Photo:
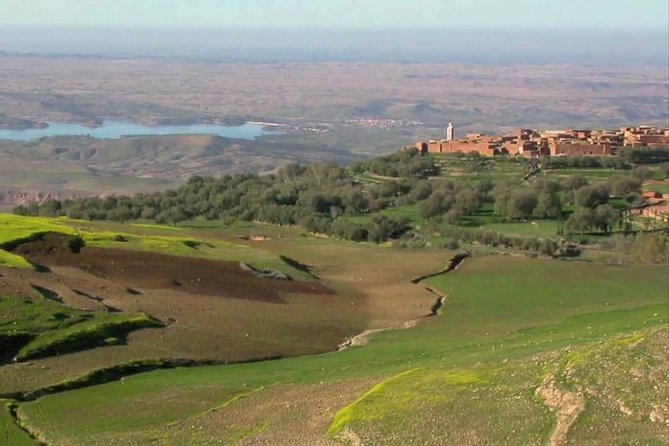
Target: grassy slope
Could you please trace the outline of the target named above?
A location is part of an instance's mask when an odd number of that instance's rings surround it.
[[[31,439],[28,435],[17,426],[10,414],[8,405],[11,403],[9,401],[0,399],[0,444],[11,446],[35,446],[39,444],[35,440]]]
[[[413,329],[390,331],[376,335],[367,346],[324,355],[250,364],[152,372],[113,383],[47,397],[21,406],[21,411],[46,437],[56,442],[70,442],[84,434],[91,434],[90,443],[103,444],[111,438],[142,439],[171,437],[168,423],[198,414],[205,408],[220,405],[235,389],[260,387],[280,383],[306,385],[369,377],[380,381],[418,367],[411,380],[397,379],[382,387],[387,397],[373,399],[363,398],[364,410],[354,407],[345,418],[336,417],[332,433],[349,426],[366,438],[390,438],[419,444],[449,430],[450,423],[441,424],[446,414],[461,427],[451,427],[451,432],[468,432],[474,439],[534,443],[547,437],[554,420],[549,410],[533,392],[547,373],[556,371],[565,352],[587,348],[620,335],[667,325],[665,267],[629,267],[625,269],[601,265],[496,257],[469,260],[454,273],[430,280],[431,284],[447,291],[450,296],[442,316],[428,319]],[[151,416],[136,417],[130,406],[140,407]],[[171,405],[163,412],[163,404],[177,396],[183,404]],[[281,426],[272,426],[264,435],[281,432]],[[232,430],[235,420],[227,420]],[[485,424],[477,423],[483,415]]]
[[[0,266],[15,268],[32,268],[32,265],[22,257],[0,249]]]
[[[62,218],[23,217],[8,214],[0,214],[0,244],[28,237],[36,233],[53,231],[69,234],[81,234],[89,246],[149,251],[172,255],[200,257],[215,260],[244,261],[258,267],[278,269],[287,273],[297,279],[310,279],[309,275],[285,263],[277,256],[263,250],[252,248],[246,245],[204,238],[197,236],[193,237],[183,228],[149,224],[122,224],[106,222],[92,222]],[[31,265],[22,258],[0,249],[0,266],[31,267]],[[125,241],[118,241],[119,235]]]
[[[0,245],[11,241],[28,237],[37,232],[58,231],[68,233],[74,233],[72,229],[56,223],[49,219],[35,218],[30,219],[9,214],[0,214]],[[5,266],[19,268],[29,268],[33,266],[20,256],[18,256],[4,250],[0,249],[0,266]]]
[[[663,414],[661,407],[669,391],[669,386],[662,377],[666,376],[667,366],[663,358],[666,348],[667,330],[638,332],[631,336],[619,337],[521,359],[457,370],[418,369],[408,374],[399,374],[381,383],[350,405],[340,410],[334,417],[328,433],[335,436],[345,429],[352,430],[370,444],[545,444],[555,425],[556,414],[546,404],[536,390],[542,386],[545,379],[557,379],[560,389],[583,395],[587,404],[571,429],[572,444],[664,444],[669,438],[663,424],[651,419],[653,413]]]
[[[160,326],[160,324],[143,314],[95,312],[90,312],[69,308],[48,300],[30,301],[15,297],[0,296],[0,336],[16,336],[24,333],[35,337],[22,346],[17,355],[18,360],[24,360],[42,356],[89,348],[112,338],[140,328]]]

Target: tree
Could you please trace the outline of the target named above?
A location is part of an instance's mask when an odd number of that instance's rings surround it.
[[[448,211],[444,216],[445,221],[449,224],[453,225],[457,225],[462,217],[463,215],[462,211],[458,208],[453,208]]]
[[[504,217],[507,215],[507,210],[509,206],[509,203],[511,196],[510,190],[506,188],[500,188],[502,189],[497,189],[493,192],[494,200],[494,210],[495,214]]]
[[[53,217],[61,215],[62,208],[62,204],[60,201],[53,199],[49,199],[43,203],[39,208],[39,215],[47,217]]]
[[[640,263],[655,264],[665,264],[669,262],[669,235],[660,233],[648,234],[641,233],[636,236],[635,237],[632,247],[632,253],[636,261]]]
[[[605,204],[597,207],[594,214],[593,225],[605,233],[609,233],[615,224],[620,218],[620,213],[615,210],[611,205]]]
[[[118,221],[124,223],[131,219],[133,215],[132,211],[129,207],[125,206],[121,206],[109,212],[113,214],[110,219]]]
[[[588,185],[588,180],[584,177],[580,175],[572,175],[563,180],[562,185],[563,189],[568,190],[576,190],[581,188],[584,186]]]
[[[148,220],[152,220],[155,219],[157,213],[155,209],[151,207],[145,206],[147,207],[142,208],[140,216],[144,219]]]
[[[463,189],[458,192],[455,196],[455,205],[463,214],[467,215],[471,215],[473,211],[477,209],[480,205],[482,200],[478,193],[473,189]]]
[[[368,232],[367,234],[367,229],[360,225],[344,219],[338,219],[331,225],[330,231],[337,237],[358,242],[367,240]]]
[[[409,200],[413,203],[418,202],[424,200],[429,197],[432,193],[432,187],[431,183],[427,180],[417,180],[414,184],[411,190],[408,195]]]
[[[441,215],[448,211],[451,207],[453,202],[453,198],[442,191],[437,190],[432,193],[429,198],[422,202],[419,207],[419,212],[420,216],[426,219]]]
[[[577,190],[575,196],[575,201],[577,205],[593,209],[600,205],[608,202],[609,196],[609,192],[605,186],[601,185],[588,185],[590,186],[585,186]]]
[[[299,177],[305,173],[306,167],[298,163],[289,163],[282,167],[277,171],[276,176],[278,178],[282,181],[287,183],[290,182],[295,182]]]
[[[564,226],[567,231],[571,233],[574,232],[579,232],[582,234],[585,232],[590,230],[594,225],[595,217],[593,210],[589,208],[582,208],[577,211],[571,214],[565,222]]]
[[[540,193],[556,193],[561,190],[561,186],[558,182],[551,179],[539,178],[535,183],[534,188]]]
[[[554,256],[559,249],[559,244],[555,241],[551,239],[543,239],[541,241],[540,252],[547,256]]]
[[[610,178],[608,182],[611,192],[614,196],[621,197],[631,193],[635,193],[639,191],[642,183],[639,179],[628,176],[616,176]]]
[[[369,207],[369,201],[361,192],[356,190],[353,190],[345,196],[343,200],[343,204],[349,214],[355,214],[364,213],[368,211]]]
[[[375,216],[367,226],[368,236],[368,240],[378,243],[391,239],[397,238],[403,234],[409,229],[408,220],[405,218],[393,218],[385,216]]]
[[[635,168],[631,171],[631,175],[636,178],[643,182],[645,180],[651,178],[652,174],[652,172],[649,168],[642,166],[640,166]]]
[[[518,220],[527,218],[531,215],[538,204],[538,200],[536,192],[529,190],[520,189],[513,192],[509,199],[506,211],[506,216],[509,218]]]
[[[167,211],[165,216],[165,220],[170,223],[175,227],[179,222],[184,221],[188,218],[184,211],[178,207],[174,207]]]
[[[559,195],[555,192],[544,192],[539,193],[537,206],[534,211],[535,215],[541,218],[545,218],[556,219],[560,217],[562,212],[562,204]]]

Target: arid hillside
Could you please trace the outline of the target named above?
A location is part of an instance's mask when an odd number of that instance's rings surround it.
[[[39,202],[49,198],[64,198],[101,194],[105,195],[159,190],[178,186],[191,175],[219,175],[224,173],[267,172],[291,161],[325,161],[348,162],[356,157],[344,150],[317,151],[310,146],[301,146],[288,142],[236,140],[209,135],[172,135],[168,136],[147,136],[100,140],[86,137],[57,137],[25,142],[21,141],[0,140],[0,205],[12,205],[35,201]]]
[[[268,119],[296,124],[337,123],[353,117],[420,120],[425,127],[442,126],[444,121],[456,121],[463,127],[499,129],[521,126],[545,127],[592,124],[613,125],[624,122],[666,121],[669,86],[666,68],[647,66],[523,65],[404,64],[382,63],[260,63],[256,64],[189,62],[156,60],[121,60],[66,58],[3,57],[0,72],[0,109],[9,118],[93,122],[105,117],[125,118],[149,122],[159,119],[188,119],[237,117]]]
[[[147,123],[237,122],[256,120],[282,123],[287,133],[245,142],[208,136],[135,137],[110,140],[62,137],[23,142],[0,141],[0,205],[7,206],[50,196],[63,197],[156,190],[177,186],[188,176],[240,172],[267,172],[289,162],[333,161],[340,163],[394,151],[417,140],[441,137],[446,122],[455,121],[458,136],[467,131],[509,132],[518,128],[615,127],[632,124],[666,123],[669,116],[669,85],[667,68],[652,66],[519,65],[477,65],[422,63],[225,63],[148,59],[104,59],[61,57],[0,57],[0,126],[12,127],[39,126],[48,121],[72,121],[95,126],[107,118],[125,119]]]

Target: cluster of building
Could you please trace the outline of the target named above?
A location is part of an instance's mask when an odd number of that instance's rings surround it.
[[[560,156],[608,156],[615,155],[615,151],[618,147],[669,146],[669,128],[660,128],[647,126],[625,127],[618,130],[549,130],[542,132],[532,129],[520,129],[513,135],[500,136],[481,133],[468,133],[465,138],[456,139],[454,123],[449,123],[445,139],[416,142],[416,147],[423,153],[469,153],[474,152],[488,156],[506,154],[525,157]]]
[[[424,125],[422,121],[418,120],[396,119],[388,119],[366,118],[357,117],[344,120],[341,125],[347,126],[369,128],[379,128],[384,129],[401,128],[421,126]]]
[[[658,191],[649,190],[642,193],[645,203],[631,211],[633,214],[638,213],[640,216],[669,223],[669,193],[662,193]],[[665,185],[669,184],[669,180],[650,180],[644,183],[652,188],[653,185]]]

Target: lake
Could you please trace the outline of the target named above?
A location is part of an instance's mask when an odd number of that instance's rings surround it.
[[[144,135],[202,134],[213,134],[229,138],[252,140],[259,136],[284,133],[277,130],[265,130],[262,124],[248,123],[238,126],[229,126],[214,124],[172,125],[155,125],[155,126],[140,124],[128,121],[112,120],[105,120],[102,126],[94,128],[72,123],[58,122],[48,122],[49,127],[32,129],[0,129],[0,139],[21,140],[25,141],[44,137],[57,136],[89,136],[97,138],[119,138],[123,136]]]

